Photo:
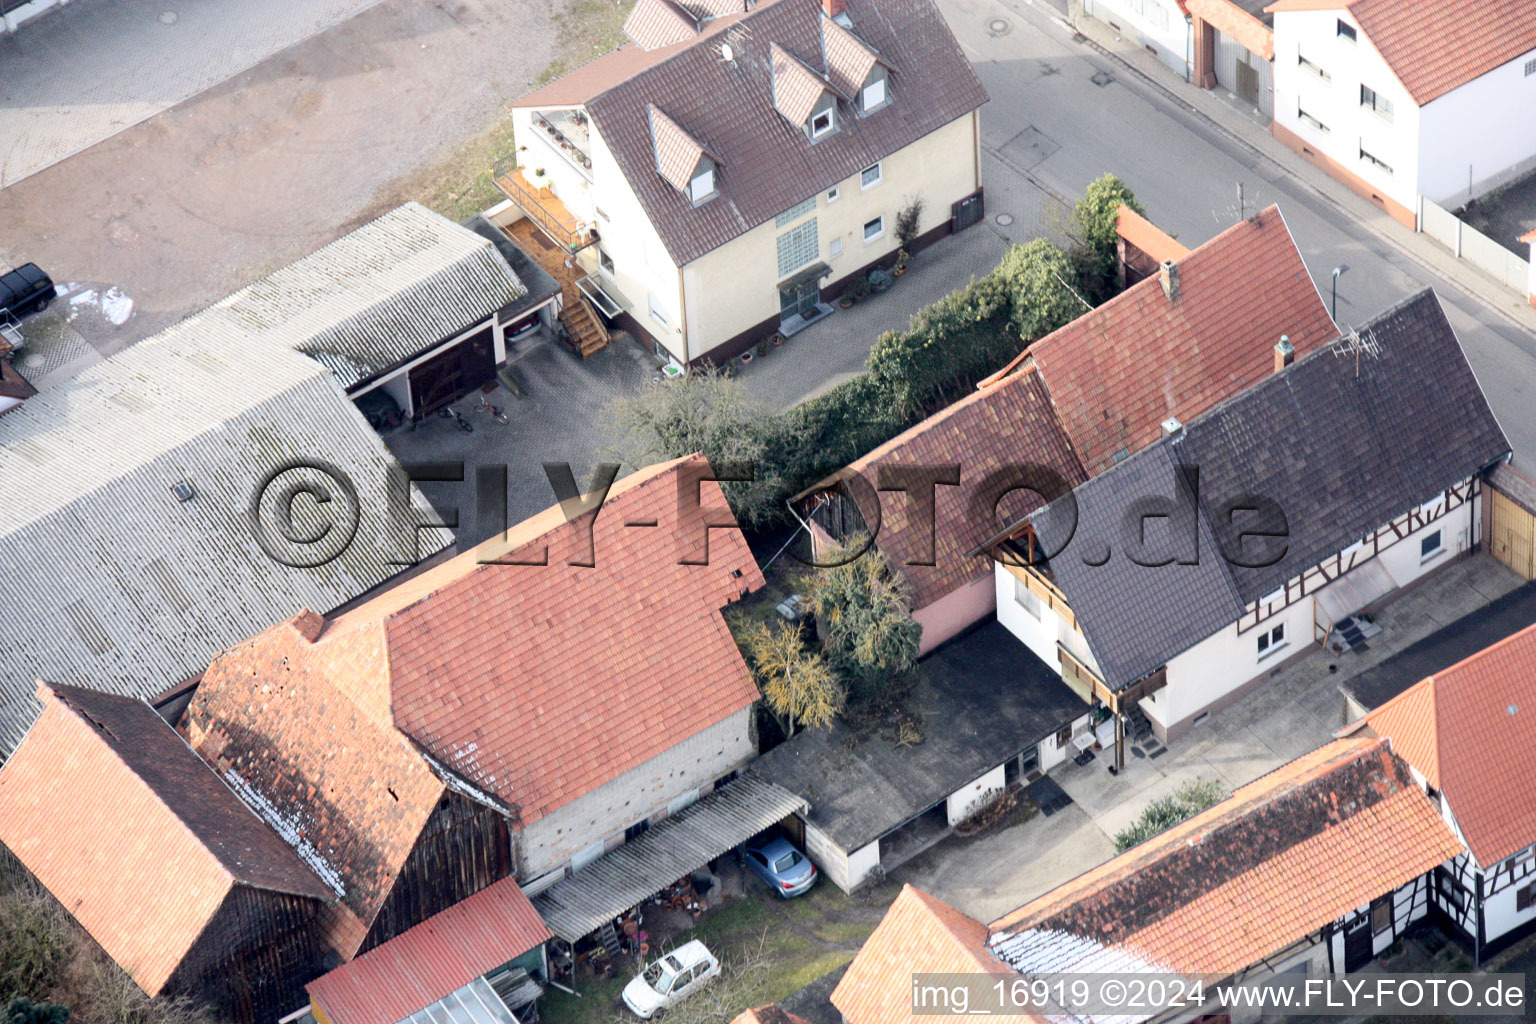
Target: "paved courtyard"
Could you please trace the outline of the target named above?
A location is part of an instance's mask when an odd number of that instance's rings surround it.
[[[1338,684],[1521,584],[1519,577],[1484,552],[1439,572],[1381,609],[1376,619],[1383,632],[1371,638],[1367,651],[1331,656],[1318,647],[1276,669],[1266,683],[1235,704],[1214,713],[1157,759],[1128,757],[1124,772],[1112,777],[1102,756],[1082,767],[1067,763],[1049,775],[1072,799],[1072,804],[1048,817],[1038,815],[1018,825],[969,841],[947,840],[895,872],[895,880],[906,881],[984,921],[994,919],[1115,855],[1112,837],[1131,823],[1152,800],[1169,795],[1194,778],[1214,779],[1228,792],[1327,742],[1344,721],[1343,700]]]

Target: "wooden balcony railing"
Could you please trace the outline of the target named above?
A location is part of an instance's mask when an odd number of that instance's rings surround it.
[[[536,187],[524,176],[522,166],[508,170],[498,167],[494,173],[494,184],[510,200],[548,237],[559,247],[567,252],[574,253],[598,240],[593,225],[579,218],[547,187]]]

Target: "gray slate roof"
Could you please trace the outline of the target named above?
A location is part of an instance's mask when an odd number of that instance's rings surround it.
[[[813,144],[775,109],[769,50],[775,43],[818,72],[824,72],[821,0],[764,0],[748,15],[687,45],[600,90],[586,103],[590,115],[673,260],[684,265],[981,106],[988,96],[932,0],[847,0],[851,31],[900,71],[889,82],[890,103],[865,117],[840,100],[836,133]],[[718,158],[717,197],[696,207],[657,172],[648,105],[655,104]],[[557,95],[559,82],[519,102],[537,101],[540,94]],[[720,42],[729,41],[735,59],[722,60]]]
[[[924,741],[914,746],[897,747],[893,727],[858,731],[840,719],[827,729],[806,729],[758,759],[747,771],[804,797],[810,804],[808,820],[846,851],[856,850],[922,812],[1086,712],[1088,707],[1058,676],[994,619],[940,647],[920,662],[923,680],[906,698],[907,708],[917,716]]]
[[[386,473],[396,460],[320,364],[282,346],[232,344],[179,329],[141,343],[28,400],[0,418],[0,573],[0,752],[10,751],[37,713],[33,681],[39,677],[117,694],[148,697],[203,669],[215,653],[305,608],[326,612],[396,574],[397,543],[385,527]],[[248,519],[247,508],[264,474],[302,458],[327,460],[351,478],[362,509],[357,537],[339,558],[318,568],[289,568],[276,563],[258,545]],[[196,491],[192,501],[179,502],[170,487],[185,479]],[[441,548],[449,538],[423,538],[423,554]]]
[[[1359,328],[1360,343],[1339,339],[1193,420],[1180,434],[1162,440],[1077,488],[1072,496],[1080,521],[1073,535],[1071,504],[1064,498],[1033,517],[1055,577],[1071,603],[1109,685],[1122,688],[1241,616],[1245,606],[1368,533],[1508,454],[1509,448],[1436,296],[1426,289]],[[1127,511],[1148,494],[1173,496],[1175,465],[1199,467],[1199,566],[1144,567],[1130,562],[1120,528]],[[1257,493],[1277,502],[1288,522],[1289,540],[1284,558],[1264,568],[1243,568],[1223,559],[1216,540],[1235,548],[1235,532],[1255,520],[1221,514],[1226,499]],[[1100,563],[1109,539],[1119,538],[1107,563]]]
[[[306,353],[327,367],[344,387],[366,382],[511,305],[528,291],[491,241],[412,202],[404,204],[163,332],[156,340],[187,337],[224,339],[249,345],[282,346]]]

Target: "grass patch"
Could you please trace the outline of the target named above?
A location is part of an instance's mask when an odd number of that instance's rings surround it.
[[[479,134],[463,143],[448,157],[425,171],[406,189],[407,196],[457,223],[503,200],[492,180],[492,165],[498,158],[516,151],[510,111],[502,110],[497,119]],[[535,86],[544,84],[576,66],[619,45],[623,40],[622,26],[634,0],[569,0],[565,9],[553,18],[559,49],[553,60],[535,77]]]

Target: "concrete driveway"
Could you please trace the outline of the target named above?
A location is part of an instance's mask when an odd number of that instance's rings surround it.
[[[119,350],[312,250],[402,201],[416,176],[492,125],[508,100],[522,92],[557,53],[566,52],[559,19],[566,4],[540,0],[461,0],[428,4],[405,0],[312,0],[277,5],[250,0],[130,0],[126,3],[81,0],[0,40],[5,115],[0,124],[0,154],[31,152],[15,135],[33,106],[81,107],[79,95],[99,86],[110,118],[132,119],[223,72],[239,73],[0,190],[0,265],[36,260],[57,280],[87,283],[101,293],[114,287],[134,304],[131,317],[82,333],[103,355]],[[96,56],[119,45],[110,37],[127,24],[136,62],[151,68],[185,59],[189,31],[233,34],[243,40],[199,72],[123,82],[118,59],[95,68]],[[238,71],[261,53],[243,27],[255,10],[284,28],[260,34],[266,48],[313,29],[317,21],[363,7],[368,9]],[[46,50],[47,66],[13,86],[8,64],[19,52]],[[61,65],[85,83],[70,97],[43,72]],[[105,130],[98,119],[53,147],[60,152]],[[173,25],[159,22],[163,11],[179,14]]]
[[[1331,657],[1318,647],[1276,669],[1268,680],[1247,697],[1210,717],[1157,758],[1130,756],[1119,776],[1109,775],[1104,755],[1080,767],[1068,762],[1049,776],[1073,799],[1071,805],[1049,816],[1038,815],[1017,825],[968,841],[949,839],[892,873],[894,878],[917,886],[984,922],[995,919],[1115,855],[1113,836],[1131,824],[1149,803],[1198,778],[1218,780],[1227,793],[1326,743],[1344,722],[1339,683],[1518,586],[1521,578],[1484,552],[1442,570],[1385,607],[1376,616],[1382,632],[1372,638],[1367,650]]]

